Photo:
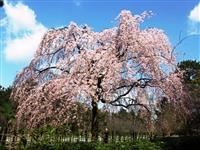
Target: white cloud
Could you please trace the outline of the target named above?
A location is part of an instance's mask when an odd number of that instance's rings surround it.
[[[26,5],[20,2],[18,2],[15,4],[5,2],[4,11],[5,9],[5,16],[4,18],[0,20],[0,26],[5,28],[6,32],[6,36],[3,40],[5,44],[5,50],[4,48],[5,55],[7,60],[17,62],[22,61],[22,62],[30,60],[33,56],[39,44],[44,33],[46,32],[47,28],[36,20],[36,16],[35,12]]]
[[[6,58],[7,60],[14,61],[29,61],[33,56],[40,42],[44,32],[45,32],[45,28],[41,27],[41,29],[39,29],[29,35],[23,35],[23,37],[18,38],[14,38],[10,40],[7,41],[5,50]]]
[[[200,34],[200,1],[190,12],[188,16],[188,34],[190,34],[195,35]]]
[[[200,1],[190,12],[189,16],[188,17],[191,21],[195,22],[199,22],[200,24]]]

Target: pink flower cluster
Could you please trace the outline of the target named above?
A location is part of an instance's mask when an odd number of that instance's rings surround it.
[[[87,26],[78,26],[72,22],[68,27],[49,30],[44,36],[37,50],[34,58],[28,67],[24,69],[21,73],[17,75],[14,85],[14,89],[11,97],[18,103],[17,116],[18,120],[25,123],[29,127],[36,127],[41,124],[50,123],[54,125],[64,123],[76,117],[76,102],[83,100],[85,104],[92,101],[101,102],[118,106],[145,105],[148,109],[149,101],[149,97],[153,97],[154,100],[158,100],[165,96],[171,100],[176,101],[180,99],[182,91],[182,87],[179,70],[175,74],[176,64],[175,58],[172,53],[172,49],[167,37],[162,30],[155,28],[140,29],[140,24],[146,17],[151,16],[151,12],[145,12],[140,15],[132,15],[130,11],[125,10],[120,13],[118,20],[118,26],[114,28],[104,30],[101,32],[94,32]]]

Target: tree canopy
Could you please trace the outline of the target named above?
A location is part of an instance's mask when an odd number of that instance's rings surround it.
[[[118,23],[116,27],[97,32],[92,31],[88,26],[79,26],[75,23],[71,23],[66,27],[58,29],[51,29],[45,34],[33,58],[28,66],[21,72],[17,75],[13,86],[12,97],[18,104],[17,115],[18,120],[24,122],[29,127],[36,127],[41,124],[48,123],[55,125],[64,123],[71,119],[76,119],[76,101],[91,105],[94,107],[100,102],[117,106],[122,106],[126,108],[134,106],[141,106],[148,110],[151,103],[155,105],[156,101],[166,97],[171,101],[175,103],[180,102],[182,95],[182,83],[180,78],[182,74],[177,70],[176,62],[172,47],[166,35],[163,30],[155,28],[149,28],[141,29],[140,24],[153,13],[149,12],[145,12],[140,15],[133,15],[130,11],[124,10],[118,15]]]

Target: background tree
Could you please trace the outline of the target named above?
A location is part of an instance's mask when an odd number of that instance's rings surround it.
[[[111,136],[113,141],[118,135],[119,137],[118,141],[119,140],[123,140],[121,138],[121,136],[128,136],[126,135],[130,136],[131,134],[132,120],[133,122],[131,114],[125,109],[123,108],[119,108],[121,109],[117,112],[110,113],[110,118],[109,116],[108,125],[109,133]]]
[[[177,109],[173,107],[178,107],[172,103],[167,99],[164,96],[163,99],[157,104],[159,109],[159,110],[156,111],[156,115],[155,124],[156,131],[155,131],[157,135],[166,136],[170,136],[173,134],[179,134],[179,132],[181,129],[184,123],[186,117],[186,113],[184,109],[182,108]]]
[[[185,127],[185,132],[188,134],[199,134],[200,132],[200,62],[199,62],[195,60],[185,60],[187,61],[183,61],[178,64],[179,68],[184,71],[184,75],[183,73],[184,79],[184,87],[188,94],[188,96],[185,103],[186,107],[190,113],[187,119],[187,121]]]
[[[5,88],[1,86],[0,87],[0,141],[2,145],[4,145],[6,141],[6,135],[8,131],[8,125],[9,121],[14,118],[14,109],[12,104],[9,98],[10,98],[11,90],[10,86],[9,88]]]
[[[43,124],[49,124],[56,125],[64,123],[72,119],[76,119],[77,111],[76,100],[92,107],[91,131],[93,140],[98,139],[98,104],[99,102],[127,108],[137,105],[149,110],[149,100],[146,98],[151,96],[153,100],[158,100],[165,95],[171,101],[176,102],[181,100],[182,92],[182,84],[180,78],[181,74],[179,72],[173,73],[176,68],[176,63],[173,51],[167,37],[163,31],[159,29],[153,28],[140,29],[140,25],[146,17],[151,16],[151,12],[145,12],[140,15],[132,15],[130,11],[124,10],[120,14],[118,18],[118,25],[114,28],[104,30],[101,32],[94,32],[87,26],[78,26],[74,23],[70,23],[69,27],[49,30],[44,36],[38,48],[34,57],[28,66],[20,73],[17,75],[13,88],[12,97],[19,105],[17,113],[18,122],[22,120],[27,123],[27,127],[33,128]]]

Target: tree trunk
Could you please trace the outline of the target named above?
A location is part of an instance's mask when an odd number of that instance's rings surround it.
[[[98,139],[98,106],[97,102],[93,101],[92,102],[92,120],[91,127],[92,141],[97,141]]]

